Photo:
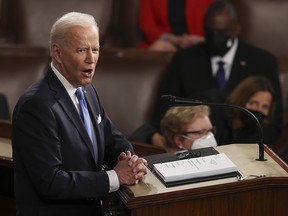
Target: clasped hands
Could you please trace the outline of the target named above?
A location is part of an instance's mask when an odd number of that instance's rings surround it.
[[[115,171],[118,177],[120,184],[121,185],[125,184],[127,185],[131,185],[138,184],[144,177],[147,173],[147,161],[143,158],[141,158],[136,155],[132,155],[130,151],[125,152],[127,153],[123,152],[119,155],[117,164],[114,168]]]
[[[149,47],[150,50],[161,51],[166,51],[175,52],[180,48],[182,48],[183,49],[196,44],[204,41],[204,36],[186,34],[180,35],[175,35],[171,33],[163,33],[159,39],[154,41]]]

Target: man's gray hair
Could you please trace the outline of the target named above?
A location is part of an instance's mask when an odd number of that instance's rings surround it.
[[[65,14],[56,21],[53,25],[50,32],[50,53],[52,50],[52,44],[56,42],[58,42],[64,39],[66,30],[74,26],[84,26],[82,27],[89,26],[94,26],[98,29],[99,29],[97,23],[92,15],[87,14],[78,12],[70,12]]]

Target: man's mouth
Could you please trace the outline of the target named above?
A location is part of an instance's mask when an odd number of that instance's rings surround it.
[[[92,73],[92,69],[86,69],[88,70],[84,70],[83,72],[90,75]]]

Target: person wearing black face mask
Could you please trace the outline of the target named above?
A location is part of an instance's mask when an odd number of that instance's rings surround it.
[[[237,16],[232,4],[220,1],[220,3],[215,3],[210,5],[207,10],[206,14],[204,18],[204,31],[207,49],[209,53],[212,58],[218,57],[221,61],[229,61],[225,55],[230,51],[231,55],[236,52],[230,49],[233,47],[237,47],[238,40],[237,37],[240,32],[240,26],[237,20]]]
[[[218,31],[214,31],[209,32],[208,29],[205,34],[206,44],[208,49],[212,56],[218,56],[223,57],[230,49],[233,45],[234,41],[234,38],[230,38],[229,36],[224,33],[226,32]]]
[[[276,59],[271,53],[241,41],[238,36],[239,36],[241,28],[238,21],[236,10],[230,1],[218,0],[208,6],[204,18],[204,23],[203,28],[206,42],[201,43],[194,45],[175,53],[164,77],[160,94],[169,94],[180,97],[190,97],[194,99],[216,102],[226,102],[221,98],[225,98],[241,81],[250,76],[259,75],[266,77],[271,83],[275,91],[275,97],[274,99],[276,103],[275,114],[268,125],[270,134],[270,138],[266,140],[268,144],[273,143],[277,140],[281,132],[283,123],[282,98]],[[217,81],[218,61],[222,61],[223,71],[222,83],[220,87]],[[166,110],[158,109],[155,121],[154,126],[159,129],[160,122]],[[211,107],[211,118],[212,122],[219,120],[215,115],[215,109]],[[221,141],[216,140],[221,146]]]
[[[261,125],[263,129],[264,135],[264,143],[266,143],[270,138],[269,123],[273,118],[275,111],[275,92],[270,82],[265,77],[261,76],[250,76],[244,80],[239,84],[236,87],[227,98],[226,103],[243,107],[247,109],[255,115]],[[231,108],[226,110],[226,120],[223,128],[218,128],[218,133],[220,137],[222,144],[235,143],[258,143],[259,138],[258,129],[255,123],[251,117],[247,113],[243,112],[238,109],[233,109]]]
[[[243,124],[246,127],[252,130],[256,130],[257,129],[255,123],[251,117],[252,116],[247,115],[247,113],[241,112],[239,118],[240,116],[240,119]],[[246,109],[249,111],[256,117],[261,125],[265,125],[265,123],[267,120],[267,116],[260,112],[255,110],[250,109]]]

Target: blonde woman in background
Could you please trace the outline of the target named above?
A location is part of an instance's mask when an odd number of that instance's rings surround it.
[[[169,152],[181,150],[185,150],[196,149],[214,146],[217,146],[217,143],[214,137],[215,130],[209,118],[210,111],[208,106],[182,106],[180,107],[173,107],[168,110],[161,121],[161,130],[163,138],[163,147]]]

